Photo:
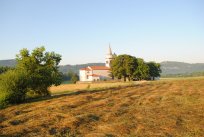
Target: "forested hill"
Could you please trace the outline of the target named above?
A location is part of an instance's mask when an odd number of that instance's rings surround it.
[[[184,74],[189,73],[200,72],[204,72],[204,63],[198,63],[192,64],[181,62],[165,61],[167,62],[163,62],[161,63],[162,75],[175,74]]]
[[[61,72],[66,73],[69,71],[76,72],[74,73],[79,73],[79,69],[84,68],[88,66],[103,66],[106,64],[104,63],[87,63],[89,64],[84,64],[70,65],[61,65],[59,69]]]
[[[15,67],[16,63],[17,62],[13,59],[9,59],[7,60],[0,60],[0,66],[6,66],[11,67]]]
[[[197,63],[193,64],[181,62],[167,61],[163,62],[161,62],[162,75],[181,74],[187,74],[197,72],[204,72],[204,63]],[[74,71],[72,72],[78,73],[79,71],[79,69],[89,66],[97,65],[98,66],[103,66],[106,64],[102,63],[90,63],[86,64],[70,65],[61,65],[59,69],[61,72],[66,73],[69,71]],[[14,67],[16,65],[16,61],[14,60],[0,60],[0,66],[5,66]]]

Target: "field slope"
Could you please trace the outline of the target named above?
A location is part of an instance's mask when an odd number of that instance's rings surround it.
[[[198,79],[176,80],[170,80],[145,83],[138,85],[123,87],[116,87],[109,89],[77,92],[73,94],[54,97],[51,99],[33,102],[9,107],[0,111],[0,136],[71,136],[103,137],[117,137],[121,136],[128,137],[132,136],[149,137],[200,137],[204,136],[204,83],[204,78],[196,78]]]

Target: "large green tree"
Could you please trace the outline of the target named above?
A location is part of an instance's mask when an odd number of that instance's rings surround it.
[[[155,77],[160,77],[160,73],[162,72],[160,66],[160,64],[158,63],[152,62],[148,62],[147,64],[149,68],[149,75],[152,80],[155,80]]]
[[[40,47],[35,49],[30,53],[28,49],[22,49],[18,55],[16,57],[17,62],[17,66],[16,69],[19,69],[24,71],[28,74],[29,78],[30,81],[28,86],[35,94],[44,95],[49,95],[48,87],[49,87],[52,85],[59,85],[61,82],[62,77],[61,74],[58,70],[58,66],[60,62],[62,56],[53,52],[45,52],[45,48],[44,47]]]
[[[26,49],[22,49],[19,54],[18,54],[16,59],[17,61],[17,65],[15,69],[9,70],[4,73],[0,75],[0,108],[10,103],[17,103],[22,102],[29,96],[27,96],[32,94],[40,96],[49,95],[48,87],[52,85],[59,85],[61,82],[61,74],[58,70],[58,66],[61,59],[60,55],[53,52],[45,52],[45,48],[43,47],[42,47],[34,49],[31,53]]]
[[[141,80],[146,79],[149,77],[149,68],[147,64],[145,63],[143,59],[139,58],[137,58],[137,62],[138,66],[135,71],[133,75],[135,79],[136,78],[137,80]]]
[[[111,65],[111,72],[113,76],[119,79],[124,78],[124,80],[125,82],[128,77],[128,80],[132,80],[133,79],[133,75],[135,70],[137,67],[137,59],[134,57],[129,55],[123,54],[125,55],[120,55],[116,57],[115,58],[112,62]]]

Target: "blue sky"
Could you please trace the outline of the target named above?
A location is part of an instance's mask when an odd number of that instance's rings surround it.
[[[13,59],[22,47],[31,50],[36,47],[44,45],[48,51],[54,51],[62,55],[62,60],[61,64],[77,64],[93,62],[104,62],[104,58],[108,48],[108,44],[111,43],[112,50],[118,54],[130,54],[142,58],[148,61],[152,60],[157,62],[166,61],[177,61],[193,63],[204,63],[204,0],[0,0],[0,60],[5,59]]]

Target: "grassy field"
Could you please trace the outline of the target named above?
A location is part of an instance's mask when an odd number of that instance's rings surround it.
[[[51,94],[55,95],[56,94],[60,94],[65,93],[78,91],[85,90],[91,90],[104,89],[108,88],[122,86],[120,87],[127,86],[135,84],[139,84],[142,82],[101,82],[99,83],[90,83],[74,84],[63,84],[59,86],[54,86],[49,89],[51,93]],[[142,83],[145,82],[144,80]]]
[[[27,136],[31,137],[36,136],[54,136],[58,137],[63,136],[72,137],[76,136],[97,137],[166,137],[203,137],[204,133],[204,78],[195,78],[193,79],[164,80],[133,85],[134,84],[119,87],[115,85],[108,89],[83,90],[88,87],[87,85],[82,88],[82,91],[77,91],[66,95],[56,96],[43,100],[9,107],[0,111],[0,136]],[[65,92],[67,88],[60,90]],[[105,86],[110,86],[107,82]]]

